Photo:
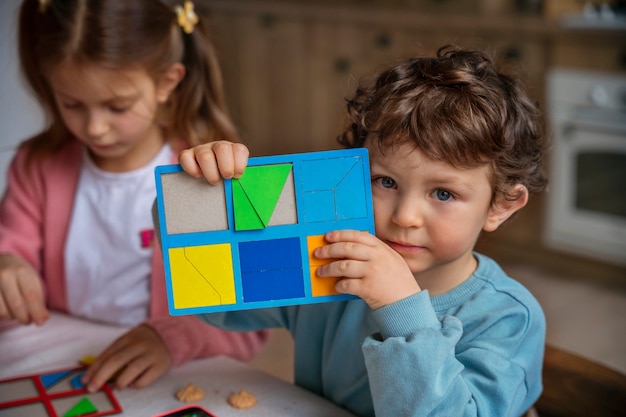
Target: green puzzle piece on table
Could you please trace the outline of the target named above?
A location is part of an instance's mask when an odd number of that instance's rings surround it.
[[[77,403],[69,410],[65,413],[63,417],[74,417],[81,416],[86,414],[93,413],[98,411],[94,404],[87,398],[83,398]]]
[[[279,165],[256,166],[247,167],[243,176],[232,181],[234,215],[235,223],[235,230],[259,230],[267,227],[292,168],[292,164],[277,164]]]

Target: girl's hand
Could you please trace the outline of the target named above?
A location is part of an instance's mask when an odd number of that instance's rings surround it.
[[[244,144],[225,141],[216,141],[196,146],[183,151],[179,156],[179,162],[187,173],[194,177],[199,178],[204,177],[211,184],[216,184],[222,179],[239,178],[243,173],[248,162],[249,152],[248,148]]]
[[[84,374],[82,381],[90,392],[95,392],[110,380],[114,381],[115,388],[121,389],[131,386],[135,388],[142,388],[149,385],[169,369],[171,364],[171,357],[165,344],[158,334],[150,327],[146,325],[139,325],[123,335],[115,341],[103,352],[99,356]]]
[[[29,263],[13,255],[7,254],[0,254],[0,320],[16,320],[23,324],[29,324],[34,323],[41,326],[50,316],[45,304],[44,295],[41,280],[39,275],[32,267]]]
[[[317,275],[321,277],[342,277],[335,286],[338,292],[359,296],[374,310],[393,303],[417,293],[421,290],[408,266],[402,257],[387,245],[370,233],[352,230],[332,231],[325,235],[326,245],[315,249],[314,256],[321,259],[337,259],[331,263],[318,267]]]

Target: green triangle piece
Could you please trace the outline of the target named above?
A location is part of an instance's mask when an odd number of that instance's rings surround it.
[[[235,230],[257,230],[262,229],[265,227],[259,217],[253,206],[249,201],[241,185],[237,180],[233,180],[232,184],[234,205],[235,225]]]
[[[64,417],[74,417],[96,412],[98,411],[94,404],[86,397],[84,397],[62,416]]]
[[[241,186],[242,193],[235,193],[236,187],[233,187],[233,197],[235,216],[236,230],[253,230],[267,227],[283,189],[287,178],[292,170],[292,164],[279,164],[277,165],[269,165],[248,167],[242,177],[235,181]],[[258,219],[261,223],[259,228],[256,221],[248,223],[244,219],[249,220],[250,216]],[[248,228],[240,228],[241,224],[246,224],[255,225],[254,229]],[[250,205],[254,212],[249,211]],[[239,225],[236,224],[239,217]]]

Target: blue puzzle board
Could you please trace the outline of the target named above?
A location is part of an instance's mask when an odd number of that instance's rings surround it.
[[[169,310],[171,315],[183,315],[335,301],[355,298],[350,295],[336,293],[333,287],[338,278],[320,278],[314,274],[318,266],[327,263],[313,257],[312,251],[323,244],[323,235],[331,230],[350,229],[374,232],[374,227],[368,152],[365,148],[350,149],[250,158],[245,173],[240,179],[226,180],[215,186],[210,185],[203,179],[196,179],[183,172],[180,165],[159,166],[155,170],[159,237],[164,261]]]

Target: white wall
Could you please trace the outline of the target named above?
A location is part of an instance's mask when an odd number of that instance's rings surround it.
[[[0,0],[0,194],[4,193],[6,185],[6,174],[8,166],[18,143],[41,130],[44,124],[42,112],[30,94],[30,90],[25,86],[20,76],[17,55],[16,37],[17,21],[17,10],[20,4],[20,0]]]

